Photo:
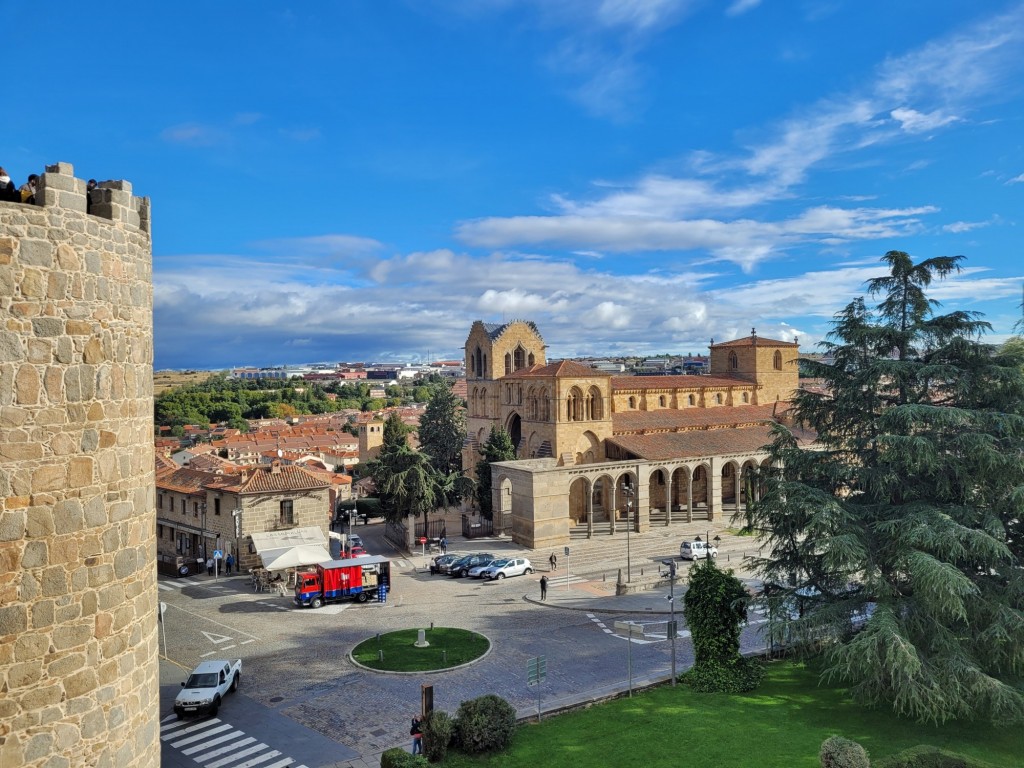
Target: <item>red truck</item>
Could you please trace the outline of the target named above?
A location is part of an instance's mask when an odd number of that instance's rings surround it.
[[[294,600],[297,605],[318,608],[328,602],[351,598],[363,603],[372,598],[384,602],[391,587],[390,561],[382,556],[363,555],[344,559],[325,561],[314,566],[315,570],[298,574],[294,592]]]

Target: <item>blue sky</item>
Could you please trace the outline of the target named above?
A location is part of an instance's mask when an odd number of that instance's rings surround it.
[[[1021,2],[826,0],[356,0],[321,3],[245,2],[0,4],[8,73],[4,80],[5,118],[0,124],[0,162],[18,183],[50,162],[71,162],[80,178],[126,179],[153,201],[155,365],[158,369],[349,360],[420,360],[459,357],[472,320],[534,319],[546,339],[549,357],[704,352],[708,344],[750,333],[799,341],[809,352],[828,330],[832,316],[880,272],[880,255],[897,248],[919,258],[965,254],[965,273],[933,288],[945,308],[983,311],[1000,341],[1021,315],[1020,222],[1024,192],[1024,6]]]

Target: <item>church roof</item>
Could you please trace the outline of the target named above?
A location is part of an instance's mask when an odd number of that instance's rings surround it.
[[[481,321],[477,321],[485,330],[492,341],[501,336],[508,327],[517,323],[522,323],[528,326],[538,337],[542,337],[536,325],[533,321],[525,320],[514,320],[507,323],[485,323]]]
[[[616,412],[612,414],[613,434],[636,432],[644,430],[667,430],[671,431],[716,428],[736,428],[770,422],[780,417],[789,407],[787,401],[762,405],[727,406]]]
[[[762,452],[771,443],[770,424],[763,424],[737,429],[716,429],[648,434],[622,435],[607,439],[608,443],[638,457],[642,460],[659,461],[729,455],[729,454]],[[811,431],[792,429],[800,444],[808,445],[814,441],[815,435]]]
[[[722,347],[751,347],[755,346],[766,347],[797,347],[800,345],[796,342],[789,342],[762,337],[752,334],[752,335],[730,341],[710,344],[712,349]]]
[[[542,366],[536,366],[516,372],[510,376],[570,378],[582,378],[609,377],[609,375],[591,367],[569,360],[562,360]]]

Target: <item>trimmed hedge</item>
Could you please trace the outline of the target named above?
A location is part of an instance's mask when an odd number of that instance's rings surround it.
[[[516,713],[512,705],[502,698],[492,693],[474,699],[462,702],[457,711],[455,718],[455,728],[458,744],[461,750],[469,754],[504,750],[510,743],[516,727]]]
[[[396,747],[385,751],[381,754],[380,765],[381,768],[429,768],[429,763],[426,758],[421,755],[413,755],[401,748]]]
[[[819,756],[822,768],[870,768],[870,762],[867,751],[857,742],[838,736],[832,736],[822,742],[820,749]]]
[[[959,754],[928,745],[920,745],[877,760],[874,764],[874,768],[989,768],[988,764]]]

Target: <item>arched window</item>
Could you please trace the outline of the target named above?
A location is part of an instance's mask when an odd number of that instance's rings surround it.
[[[629,409],[635,409],[636,407],[636,398],[632,396],[629,397],[628,405]]]
[[[738,359],[736,353],[730,350],[728,358],[728,365],[730,370],[738,370]]]
[[[512,357],[511,353],[506,353],[504,359],[505,374],[507,375],[513,373],[513,366]]]
[[[532,352],[528,354],[527,363],[528,361],[528,366],[532,368],[535,364],[535,358],[533,353]]]
[[[666,404],[666,398],[664,395],[660,395],[662,396],[659,396],[659,407],[665,408]]]
[[[745,405],[749,403],[749,393],[745,392],[742,395],[742,401]]]
[[[782,356],[780,351],[776,350],[774,354],[773,361],[773,366],[775,370],[782,370]]]
[[[481,350],[478,345],[475,351],[475,358],[476,362],[475,365],[476,375],[479,377],[483,377],[486,366]]]
[[[603,419],[603,400],[601,392],[595,385],[588,390],[587,399],[587,409],[588,413],[587,418],[593,420],[599,420]]]
[[[716,404],[721,405],[723,402],[723,396],[721,393],[717,393],[715,397]]]
[[[517,371],[525,367],[525,351],[521,346],[517,346],[514,352],[513,368]]]

